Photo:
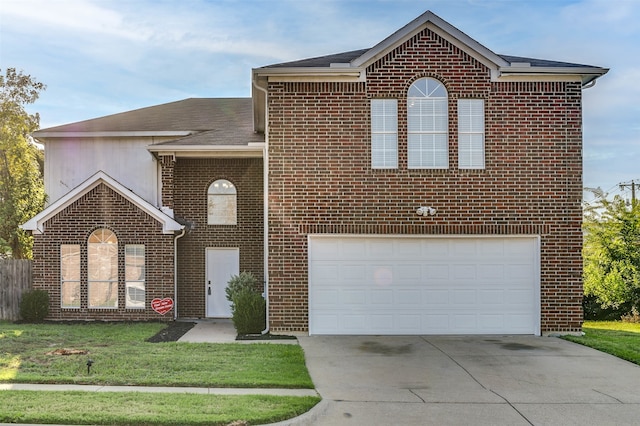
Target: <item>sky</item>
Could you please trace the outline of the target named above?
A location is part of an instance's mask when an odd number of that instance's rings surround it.
[[[3,0],[0,4],[0,69],[3,75],[7,68],[16,68],[48,86],[36,103],[28,107],[28,112],[41,114],[41,129],[192,97],[251,97],[251,69],[271,64],[371,47],[428,10],[434,13],[495,53],[592,65],[611,69],[594,86],[583,91],[584,186],[601,189],[610,194],[630,197],[630,189],[620,190],[618,183],[640,182],[640,1],[636,0]],[[584,199],[590,201],[595,197],[587,192]]]

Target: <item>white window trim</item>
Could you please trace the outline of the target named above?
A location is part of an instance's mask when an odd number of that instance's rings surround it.
[[[89,309],[118,309],[118,302],[119,298],[118,291],[119,284],[118,279],[119,270],[118,266],[118,246],[117,237],[114,232],[106,228],[102,228],[94,231],[89,238],[90,240],[94,234],[99,231],[103,232],[108,231],[115,237],[116,241],[115,243],[98,242],[88,242],[87,247],[87,294],[88,296],[87,305]],[[112,276],[111,279],[91,279],[91,272],[92,263],[91,256],[91,245],[109,245],[114,244],[116,253],[115,257],[116,265],[116,275],[115,280]],[[92,284],[97,284],[99,283],[109,283],[111,284],[116,283],[116,296],[114,305],[92,305],[91,300]],[[111,260],[114,260],[113,256]]]
[[[207,225],[237,225],[237,212],[238,208],[237,201],[237,189],[233,183],[225,179],[218,179],[212,182],[207,191]],[[222,209],[217,208],[222,196],[226,203],[234,209],[231,211],[227,211],[227,215]]]
[[[62,309],[77,309],[81,308],[81,299],[82,295],[81,290],[81,246],[78,244],[62,244],[60,247],[60,305]],[[72,247],[78,250],[74,253],[74,257],[77,257],[77,266],[73,265],[75,269],[75,274],[78,278],[77,280],[73,279],[65,279],[63,272],[63,264],[65,264],[64,259],[63,261],[65,247]],[[65,284],[76,284],[78,289],[78,298],[77,305],[68,305],[64,304],[64,290]]]
[[[483,99],[458,99],[458,169],[485,169],[485,104]]]
[[[417,80],[410,86],[407,99],[407,129],[408,169],[449,169],[449,142],[448,127],[449,123],[448,98],[448,94],[444,85],[439,81],[433,78],[426,77]],[[412,106],[425,100],[433,101],[434,106],[438,103],[444,103],[444,109],[446,113],[443,126],[440,130],[434,121],[438,116],[435,111],[430,115],[423,114],[415,115],[410,114]],[[434,129],[428,130],[421,129],[422,123],[430,120],[433,124]],[[424,148],[422,139],[425,137],[433,141],[431,148]],[[441,146],[437,145],[438,136],[444,136],[445,143]],[[427,90],[420,90],[417,86],[423,82],[426,82]],[[423,93],[423,96],[408,96],[411,91]],[[428,91],[429,81],[436,84],[435,89]],[[438,96],[434,92],[444,91],[444,96]],[[413,124],[417,124],[420,129],[418,130],[412,129]],[[417,143],[419,147],[411,147],[416,143],[415,138],[420,139]],[[437,162],[438,157],[442,158],[444,162],[440,163]],[[417,119],[421,120],[419,123],[412,123]],[[428,161],[427,157],[432,157]]]
[[[144,244],[127,244],[125,247],[125,309],[146,309],[146,249]],[[128,279],[129,275],[129,268],[132,267],[128,261],[129,257],[127,253],[129,248],[135,248],[136,250],[135,257],[139,256],[138,249],[142,248],[143,273],[141,279]],[[141,288],[145,296],[142,305],[130,303],[129,294],[129,287],[137,288],[135,287]]]
[[[397,99],[371,99],[370,111],[371,113],[371,167],[374,169],[398,169],[398,137],[397,114]],[[374,111],[381,111],[381,114],[374,114]],[[377,136],[382,136],[382,141],[378,140]],[[382,146],[379,146],[380,141]],[[388,154],[393,151],[393,154]]]

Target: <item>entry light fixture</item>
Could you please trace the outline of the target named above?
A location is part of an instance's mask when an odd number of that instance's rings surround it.
[[[416,211],[417,214],[421,216],[434,216],[436,213],[437,212],[435,208],[431,207],[427,207],[421,206],[423,207],[419,207]]]

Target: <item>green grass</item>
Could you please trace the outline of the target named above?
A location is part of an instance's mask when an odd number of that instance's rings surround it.
[[[613,321],[586,321],[583,326],[584,336],[563,336],[567,340],[582,344],[626,360],[640,365],[640,324],[634,323],[628,323]]]
[[[213,387],[314,388],[306,368],[302,349],[296,345],[262,344],[151,343],[145,341],[165,326],[158,323],[113,324],[98,323],[76,324],[17,324],[0,321],[0,383],[25,383]],[[229,396],[181,393],[30,391],[0,391],[0,422],[75,424],[146,425],[224,425],[237,420],[243,420],[253,424],[269,423],[294,417],[307,411],[319,402],[320,398],[252,395]],[[89,351],[86,355],[56,355],[51,353],[60,348]],[[87,359],[93,360],[91,371],[87,372]]]
[[[246,387],[283,388],[313,388],[313,383],[306,369],[303,350],[297,345],[261,344],[245,344],[167,343],[149,343],[144,341],[165,326],[157,323],[123,324],[104,323],[82,324],[15,324],[0,322],[0,382],[23,383],[53,383],[154,386]],[[88,355],[51,355],[54,350],[63,348],[88,351]],[[94,361],[89,374],[86,365],[88,358]]]
[[[133,425],[137,424],[170,425],[225,425],[238,420],[243,420],[253,425],[276,422],[294,417],[307,411],[317,404],[319,398],[309,397],[281,397],[257,395],[245,396],[218,396],[194,394],[125,393],[65,392],[0,391],[0,422],[14,423],[85,424],[108,425]]]

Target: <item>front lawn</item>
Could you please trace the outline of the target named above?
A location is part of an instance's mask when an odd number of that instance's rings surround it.
[[[0,321],[0,382],[21,383],[59,383],[82,384],[159,386],[236,387],[293,388],[313,388],[313,384],[305,366],[304,353],[298,345],[261,344],[219,344],[170,342],[164,343],[150,343],[145,341],[165,326],[158,323],[133,323],[41,324],[14,324]],[[91,369],[87,372],[87,362],[92,359]],[[80,352],[72,355],[59,355],[66,352]]]
[[[582,344],[640,365],[640,324],[614,321],[585,321],[583,328],[584,336],[563,336],[567,340]]]
[[[157,323],[15,324],[0,321],[0,383],[37,383],[158,386],[284,388],[314,388],[306,368],[302,349],[296,345],[264,344],[218,344],[169,342],[152,343],[146,342],[166,325]],[[227,396],[183,393],[24,391],[0,390],[0,422],[127,425],[138,424],[171,425],[224,425],[241,420],[253,424],[262,424],[288,419],[306,412],[319,402],[320,398],[253,395]],[[93,362],[89,371],[86,366],[89,358]]]

